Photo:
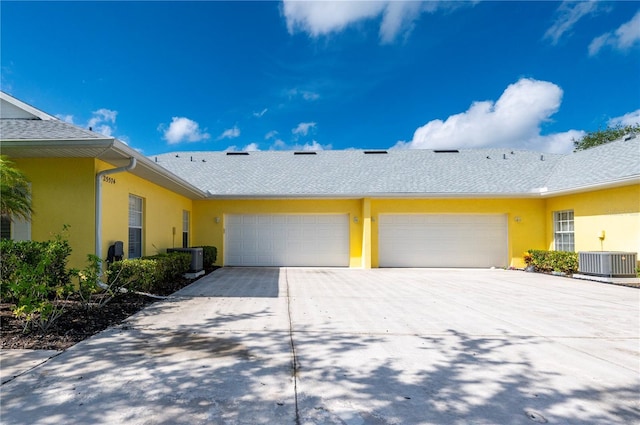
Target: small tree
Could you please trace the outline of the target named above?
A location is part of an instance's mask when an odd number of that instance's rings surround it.
[[[640,123],[635,123],[637,124],[624,126],[620,124],[612,127],[609,126],[605,129],[600,129],[588,133],[579,140],[573,139],[575,151],[583,150],[611,142],[631,133],[640,133]]]
[[[8,160],[6,156],[0,156],[0,213],[2,217],[7,219],[18,218],[28,220],[33,212],[31,202],[31,191],[27,177],[21,171],[16,168],[14,163]]]

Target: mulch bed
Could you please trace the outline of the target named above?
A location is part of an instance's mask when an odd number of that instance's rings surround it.
[[[65,301],[65,312],[51,327],[46,333],[29,329],[25,333],[23,321],[15,317],[11,310],[12,304],[6,303],[0,303],[0,340],[2,349],[41,349],[64,350],[81,341],[107,328],[118,324],[147,305],[159,301],[159,299],[132,293],[120,294],[102,307],[87,309],[78,300],[71,300]],[[155,295],[168,295],[194,282],[195,280],[181,279],[161,294]],[[207,269],[207,274],[212,271]]]

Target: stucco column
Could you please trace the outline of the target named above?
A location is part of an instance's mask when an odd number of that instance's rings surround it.
[[[371,263],[372,252],[371,254],[372,245],[371,240],[372,236],[372,232],[371,207],[371,202],[370,198],[363,198],[362,212],[363,216],[362,223],[362,267],[365,269],[371,269]]]

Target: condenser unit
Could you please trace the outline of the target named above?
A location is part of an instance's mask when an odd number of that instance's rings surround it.
[[[579,273],[587,275],[606,277],[636,277],[637,257],[637,253],[625,252],[606,252],[579,252]]]
[[[201,271],[204,269],[203,264],[203,248],[200,247],[196,248],[168,248],[166,253],[177,252],[189,253],[191,256],[190,270],[188,271],[191,273],[196,273]]]

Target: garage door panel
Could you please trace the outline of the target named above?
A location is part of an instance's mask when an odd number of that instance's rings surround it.
[[[264,214],[260,215],[229,215],[225,220],[225,264],[232,266],[349,266],[349,220],[346,214],[326,214],[321,215],[305,214]]]
[[[506,215],[440,214],[384,214],[379,216],[379,263],[381,267],[502,267],[506,265],[507,255],[507,226]]]

